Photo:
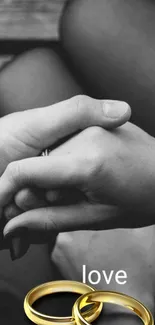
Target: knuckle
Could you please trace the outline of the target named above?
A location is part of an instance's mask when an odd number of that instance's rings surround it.
[[[73,240],[73,235],[72,233],[62,232],[64,233],[60,233],[57,239],[57,245],[59,248],[60,250],[61,248],[64,249],[62,248],[67,249],[68,247],[68,250],[71,246],[71,244]]]
[[[103,147],[104,140],[104,136],[106,131],[102,128],[97,126],[93,126],[86,128],[82,133],[82,135],[85,141],[87,141],[90,145],[92,148],[92,145],[99,148]]]
[[[75,180],[75,175],[77,175],[77,182],[79,182],[79,184],[82,179],[82,183],[91,179],[94,178],[94,179],[100,175],[103,169],[108,168],[104,165],[106,165],[106,157],[104,148],[103,141],[101,141],[101,136],[103,140],[103,137],[102,128],[98,127],[91,127],[84,131],[86,138],[89,141],[86,141],[87,144],[85,148],[85,151],[82,151],[83,154],[78,156],[78,159],[76,155],[72,165],[72,167],[68,172],[69,174],[67,178],[71,180],[73,177]]]
[[[73,184],[76,180],[77,184],[80,179],[81,171],[82,170],[81,161],[79,158],[75,157],[74,157],[72,161],[73,161],[72,166],[71,165],[67,173],[66,184],[72,184],[73,181]]]
[[[96,150],[96,152],[94,152],[91,158],[90,167],[90,173],[93,174],[97,175],[98,173],[101,169],[102,167],[103,169],[103,162],[101,158],[101,154],[100,150]]]
[[[32,202],[31,195],[30,197],[29,191],[28,189],[24,189],[24,190],[19,191],[16,196],[15,199],[16,204],[20,207],[23,209],[21,210],[27,210],[25,209],[31,208]]]
[[[103,140],[104,129],[98,126],[93,126],[91,127],[86,131],[90,133],[89,134],[91,138],[92,139],[97,140],[102,138]]]
[[[84,162],[86,162],[84,170],[85,177],[86,181],[93,180],[95,180],[100,176],[104,166],[103,158],[100,150],[97,149],[88,155],[87,156],[87,160]]]
[[[92,107],[92,100],[89,96],[85,95],[78,95],[74,97],[75,104],[78,114],[79,112],[85,114],[83,113],[88,112],[88,108],[89,108],[91,104]]]
[[[6,206],[4,209],[3,214],[4,212],[5,220],[7,221],[11,220],[12,212],[12,207],[10,206]]]
[[[58,233],[59,231],[58,226],[56,222],[54,217],[54,213],[51,214],[51,211],[50,214],[48,208],[44,209],[48,212],[45,212],[46,216],[45,223],[44,225],[45,229],[44,229],[46,234],[48,235],[49,234],[52,232],[53,233]]]
[[[102,114],[98,114],[101,110],[101,101],[98,100],[90,97],[86,95],[78,95],[72,98],[73,102],[73,106],[75,110],[76,116],[80,118],[80,127],[83,128],[93,125],[100,125],[102,120]],[[101,118],[98,117],[101,116]]]

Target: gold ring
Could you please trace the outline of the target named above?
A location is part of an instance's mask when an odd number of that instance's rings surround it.
[[[93,303],[95,302],[99,302],[115,304],[123,306],[126,308],[131,310],[138,315],[145,325],[154,325],[154,320],[152,315],[150,311],[140,302],[132,297],[129,296],[121,293],[109,291],[94,291],[96,292],[91,292],[84,295],[78,298],[74,305],[72,310],[75,321],[77,325],[90,325],[88,321],[84,318],[80,311],[83,307]]]
[[[40,298],[47,295],[60,292],[70,292],[80,294],[85,294],[89,292],[95,291],[95,289],[83,283],[74,281],[68,281],[64,280],[66,281],[55,281],[46,283],[38,286],[30,290],[26,296],[24,302],[24,309],[27,316],[31,321],[38,325],[53,325],[57,324],[62,325],[75,325],[75,320],[73,316],[61,317],[57,317],[43,314],[39,312],[32,308],[33,303],[39,299]],[[92,305],[91,308],[84,312],[83,311],[83,316],[90,322],[94,321],[99,315],[100,314],[102,310],[103,304],[98,302]]]

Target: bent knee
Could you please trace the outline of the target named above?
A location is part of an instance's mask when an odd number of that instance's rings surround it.
[[[79,77],[83,80],[86,86],[88,85],[88,92],[93,96],[102,98],[106,97],[103,76],[105,78],[103,69],[105,64],[104,61],[109,57],[110,37],[113,33],[117,34],[116,27],[116,18],[113,13],[116,1],[110,1],[110,5],[108,0],[74,0],[68,2],[63,13],[60,24],[60,36],[63,47],[68,55],[70,60],[79,73]],[[119,4],[122,0],[116,2],[120,8]]]
[[[63,12],[60,24],[60,32],[61,40],[65,48],[69,51],[73,51],[79,55],[82,50],[88,47],[94,49],[94,44],[99,53],[104,48],[105,53],[107,50],[105,46],[109,47],[111,42],[115,42],[115,46],[121,42],[126,40],[126,43],[129,43],[130,47],[135,38],[137,37],[137,41],[140,36],[139,31],[143,33],[148,28],[148,39],[151,34],[154,38],[154,34],[149,32],[149,18],[153,24],[152,10],[154,9],[154,4],[150,4],[147,0],[139,0],[133,5],[130,3],[123,0],[73,0],[69,0],[66,5]],[[148,20],[145,18],[147,13]],[[79,47],[80,43],[83,47]]]
[[[76,67],[80,75],[91,88],[94,97],[111,97],[128,101],[129,93],[128,88],[134,84],[131,97],[135,100],[142,94],[142,89],[138,90],[138,94],[135,93],[135,85],[141,86],[141,78],[144,68],[148,66],[148,57],[145,55],[139,60],[142,50],[150,55],[149,62],[154,63],[154,55],[152,49],[154,42],[154,36],[150,29],[150,20],[153,26],[154,20],[152,13],[154,11],[155,5],[146,0],[142,0],[136,1],[133,5],[127,1],[121,0],[71,0],[66,6],[61,21],[60,31],[62,44],[74,66]],[[143,82],[148,89],[149,79]],[[149,68],[145,75],[150,75]]]
[[[0,74],[0,115],[2,116],[16,111],[49,105],[59,101],[67,99],[81,92],[80,88],[71,74],[68,70],[65,64],[58,54],[54,50],[39,48],[27,52],[17,57],[2,70]]]

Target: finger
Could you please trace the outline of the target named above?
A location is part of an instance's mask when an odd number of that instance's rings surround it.
[[[85,164],[83,163],[75,157],[70,157],[69,155],[62,157],[39,157],[26,159],[11,163],[8,166],[3,174],[0,179],[0,206],[3,207],[9,203],[10,201],[20,189],[27,187],[36,187],[50,189],[60,188],[74,186],[75,184],[78,189],[78,185],[83,183],[85,179],[88,172],[88,162]]]
[[[36,189],[36,193],[31,189],[26,188],[17,193],[17,194],[14,198],[14,202],[4,208],[3,212],[4,214],[5,222],[14,218],[25,211],[36,208],[43,207],[47,205],[47,203],[42,197],[43,193],[39,193]],[[10,256],[12,260],[12,261],[16,259],[15,258],[17,255],[18,257],[22,256],[26,253],[29,248],[29,241],[28,241],[26,236],[23,235],[19,237],[14,237],[10,240],[8,244],[8,248],[10,248]]]
[[[30,243],[50,242],[53,237],[57,233],[61,232],[90,229],[97,230],[106,229],[112,226],[110,225],[116,226],[116,222],[118,222],[118,218],[119,212],[118,208],[114,207],[97,205],[93,206],[87,203],[84,203],[80,205],[80,204],[72,206],[55,207],[43,208],[29,211],[24,213],[8,222],[4,229],[4,238],[8,238],[23,237],[23,233]],[[22,252],[22,246],[21,249]]]
[[[8,222],[4,229],[4,236],[15,233],[20,233],[21,229],[27,229],[25,230],[34,234],[40,232],[43,234],[48,235],[48,233],[55,232],[59,233],[60,232],[74,231],[78,230],[93,229],[98,230],[107,228],[111,222],[115,225],[115,220],[118,221],[122,215],[121,211],[118,207],[114,206],[104,205],[99,204],[95,205],[85,202],[75,205],[66,206],[58,207],[49,207],[37,209],[25,212],[13,219]],[[36,239],[34,235],[33,240]],[[39,238],[40,241],[40,235]]]
[[[23,257],[21,256],[25,255],[28,250],[30,246],[29,241],[27,237],[27,235],[26,237],[24,232],[20,237],[12,237],[10,241],[9,239],[10,258],[11,256],[12,261],[16,260],[16,256],[18,256],[18,258]]]
[[[62,202],[66,202],[67,203],[69,202],[67,201],[72,199],[72,197],[70,197],[70,191],[66,189],[60,189],[56,190],[52,190],[48,192],[48,190],[45,194],[46,200],[51,204],[57,204]]]
[[[44,193],[45,191],[37,189],[27,188],[23,188],[15,195],[14,200],[17,206],[24,211],[27,211],[33,209],[47,206],[47,202],[44,196]]]
[[[83,200],[84,198],[83,194],[78,191],[79,190],[71,189],[65,189],[51,190],[46,192],[41,190],[29,188],[25,188],[23,189],[22,189],[15,195],[14,200],[16,204],[17,205],[12,206],[12,205],[7,206],[4,210],[9,217],[9,219],[8,220],[20,214],[24,211],[26,211],[39,208],[44,207],[51,205],[63,205],[74,204],[78,202]],[[20,208],[19,211],[16,209]]]
[[[8,241],[7,242],[7,248],[10,249],[10,256],[13,262],[14,259],[15,261],[15,256],[22,257],[27,251],[29,247],[29,242],[26,237],[21,236],[19,237],[13,237]],[[6,207],[3,211],[4,217],[4,223],[3,228],[7,221],[8,221],[23,213],[23,209],[22,211],[13,201],[11,204]],[[2,248],[2,245],[1,246]]]
[[[80,130],[84,129],[90,126],[100,126],[107,129],[115,128],[123,124],[128,121],[131,115],[131,111],[130,106],[126,103],[121,101],[107,100],[99,100],[93,99],[87,96],[79,95],[81,96],[76,96],[68,100],[47,107],[30,110],[25,111],[21,113],[21,117],[24,122],[17,128],[18,136],[19,134],[19,127],[22,127],[22,135],[25,129],[25,134],[29,134],[29,145],[38,150],[38,153],[45,148],[50,146],[58,141],[63,138]]]
[[[35,208],[44,207],[47,205],[47,201],[43,198],[44,196],[43,191],[35,190],[28,188],[24,188],[26,189],[23,189],[15,195],[14,199],[15,203],[13,203],[7,206],[4,210],[4,216],[6,220],[10,220],[18,215],[23,213],[23,211],[27,211]],[[17,255],[19,257],[24,255],[27,251],[29,247],[29,243],[26,236],[25,237],[23,233],[23,236],[14,238],[13,237],[9,244],[10,252],[10,256],[12,260],[13,261]]]
[[[11,203],[7,206],[4,208],[3,212],[5,220],[8,221],[17,216],[18,216],[18,215],[23,213],[23,210],[18,207],[13,201],[12,203]]]
[[[52,205],[64,205],[75,204],[77,203],[85,200],[85,197],[83,193],[77,189],[73,188],[64,188],[66,189],[50,190],[45,192],[45,196],[47,201],[48,202]]]

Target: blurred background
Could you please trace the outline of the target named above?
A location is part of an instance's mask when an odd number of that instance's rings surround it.
[[[40,45],[47,42],[56,41],[58,38],[58,25],[60,16],[63,9],[64,4],[67,0],[0,0],[0,68],[4,62],[10,60],[11,55],[17,54],[34,46]]]
[[[60,14],[65,1],[66,0],[0,0],[0,39],[11,38],[19,39],[22,38],[48,38],[46,39],[58,37],[58,32],[57,27]]]

